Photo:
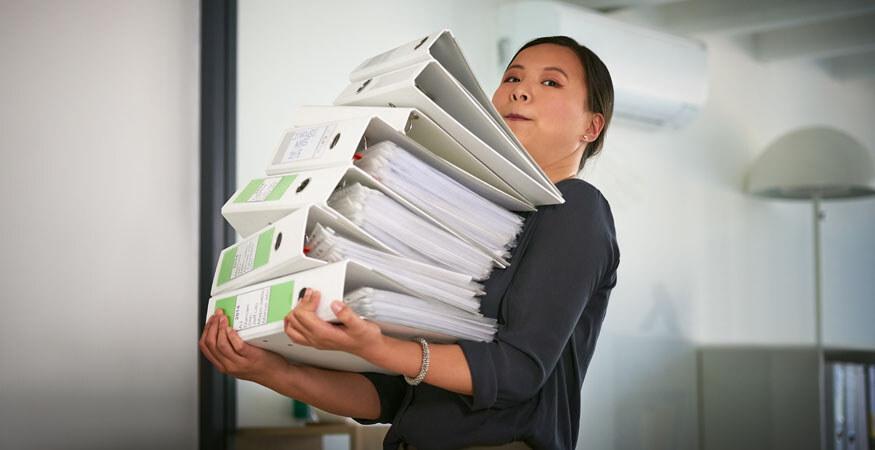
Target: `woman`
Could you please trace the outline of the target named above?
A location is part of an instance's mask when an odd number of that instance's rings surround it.
[[[485,315],[498,318],[500,326],[493,343],[463,341],[445,345],[405,341],[382,335],[377,325],[361,319],[338,300],[330,304],[344,326],[333,326],[315,316],[320,294],[308,289],[298,306],[286,318],[285,331],[295,343],[350,352],[388,370],[409,377],[338,372],[288,364],[282,357],[244,343],[220,313],[209,319],[200,342],[202,352],[220,371],[257,383],[330,412],[354,418],[362,423],[393,423],[384,443],[385,448],[451,449],[474,445],[497,445],[520,440],[537,449],[570,449],[576,446],[579,424],[580,390],[604,317],[610,292],[615,284],[619,255],[610,207],[599,191],[575,176],[588,158],[599,152],[612,114],[613,92],[609,73],[597,56],[568,37],[546,37],[529,42],[515,55],[491,101],[530,154],[564,195],[565,204],[541,207],[527,218],[508,268],[494,271],[487,281],[481,309]]]

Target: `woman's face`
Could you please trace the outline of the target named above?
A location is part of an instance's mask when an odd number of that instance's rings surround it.
[[[592,113],[585,110],[585,101],[587,94],[581,62],[572,50],[562,46],[551,44],[542,44],[525,49],[519,53],[505,72],[501,84],[493,95],[492,102],[511,129],[539,165],[546,171],[552,168],[572,165],[576,168],[587,142],[594,140],[596,136],[588,135],[591,131]]]

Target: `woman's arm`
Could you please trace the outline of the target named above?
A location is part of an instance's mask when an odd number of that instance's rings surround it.
[[[220,372],[261,384],[279,393],[299,400],[334,414],[365,419],[377,419],[380,415],[380,400],[373,384],[364,376],[360,374],[327,370],[290,364],[281,356],[246,343],[228,324],[227,318],[220,310],[208,320],[198,346],[205,356]]]
[[[370,362],[389,371],[406,375],[413,378],[420,372],[422,360],[422,350],[420,344],[383,335],[379,327],[373,323],[362,319],[350,308],[339,301],[334,301],[331,306],[336,315],[343,325],[339,326],[323,321],[316,314],[321,295],[318,290],[308,289],[298,305],[286,318],[285,331],[294,342],[320,349],[341,350],[357,355]],[[470,369],[460,346],[453,344],[430,344],[430,366],[424,382],[454,392],[471,396],[473,389]]]
[[[476,410],[493,407],[499,408],[517,404],[536,395],[548,378],[578,325],[588,330],[595,340],[605,314],[588,317],[580,324],[584,309],[607,275],[615,273],[619,257],[612,217],[608,203],[598,191],[589,185],[565,184],[563,193],[567,204],[542,207],[532,223],[525,253],[515,256],[516,272],[503,300],[509,304],[502,324],[492,342],[459,341],[458,345],[434,345],[426,383],[451,391],[471,396],[471,408]],[[422,357],[419,343],[401,341],[383,336],[378,325],[360,318],[340,301],[332,302],[331,307],[343,324],[339,326],[322,321],[315,313],[319,298],[318,293],[308,293],[286,319],[286,332],[295,342],[322,349],[339,350],[355,354],[381,367],[413,377],[419,373]]]
[[[472,395],[473,387],[470,369],[466,358],[460,346],[455,344],[429,344],[430,354],[430,365],[424,382],[459,394]],[[391,371],[404,374],[411,378],[415,377],[420,373],[422,358],[422,349],[419,343],[383,336],[382,343],[371,351],[360,356],[374,364]]]
[[[334,371],[305,366],[290,365],[287,370],[271,373],[261,384],[281,394],[298,400],[337,415],[372,420],[380,416],[380,400],[374,385],[364,376],[357,373]]]

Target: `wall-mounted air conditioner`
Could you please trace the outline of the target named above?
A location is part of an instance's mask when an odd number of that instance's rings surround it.
[[[652,127],[680,127],[690,121],[703,106],[707,96],[707,80],[706,49],[701,42],[622,22],[587,9],[557,1],[522,1],[500,5],[499,20],[500,39],[499,46],[501,60],[506,63],[518,48],[535,37],[555,35],[567,35],[593,50],[605,63],[611,73],[615,89],[615,118],[629,120]]]

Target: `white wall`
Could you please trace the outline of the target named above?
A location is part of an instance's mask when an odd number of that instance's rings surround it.
[[[752,160],[774,139],[799,126],[826,124],[844,130],[875,149],[875,130],[868,124],[875,115],[875,88],[871,83],[839,84],[807,64],[761,65],[748,56],[743,44],[725,38],[702,36],[709,48],[711,96],[701,115],[685,129],[647,132],[619,122],[609,131],[605,151],[582,175],[602,189],[613,206],[622,253],[619,277],[600,342],[584,386],[580,448],[611,449],[693,449],[698,447],[695,348],[701,344],[809,344],[814,342],[813,293],[810,207],[806,204],[770,202],[749,197],[742,190],[744,176]],[[238,182],[261,175],[295,105],[329,104],[346,84],[346,74],[366,57],[445,26],[452,28],[488,93],[497,85],[496,2],[394,2],[385,0],[361,6],[335,2],[292,6],[278,1],[245,1],[240,4]],[[829,344],[875,348],[875,300],[875,255],[875,200],[825,204],[828,220],[823,224],[825,336]],[[240,426],[288,423],[288,401],[248,383],[239,383]]]
[[[702,36],[709,48],[710,97],[701,115],[684,130],[647,132],[620,124],[609,133],[605,152],[585,172],[585,177],[601,188],[613,206],[622,253],[618,285],[613,294],[602,340],[585,384],[581,440],[592,448],[636,449],[697,448],[695,345],[805,345],[814,343],[814,306],[811,207],[806,203],[766,201],[750,197],[742,192],[744,177],[751,163],[772,140],[797,127],[823,124],[837,127],[855,136],[869,148],[875,148],[875,133],[867,121],[875,114],[875,91],[871,84],[838,84],[805,63],[776,66],[760,65],[731,39]],[[822,225],[825,341],[829,345],[875,348],[875,311],[873,269],[875,265],[875,199],[824,203],[827,219]]]
[[[27,2],[1,1],[0,10],[0,150],[0,186],[4,212],[0,221],[3,323],[0,338],[0,449],[81,449],[196,448],[197,433],[197,252],[199,11],[197,1],[105,1]]]
[[[387,50],[444,27],[451,27],[458,39],[466,44],[464,51],[479,79],[491,80],[497,63],[497,47],[481,37],[493,34],[496,24],[493,17],[497,0],[432,2],[401,0],[384,0],[369,2],[351,2],[340,0],[329,0],[318,2],[290,2],[274,0],[244,1],[239,4],[238,46],[238,184],[262,175],[283,130],[290,125],[290,117],[295,107],[302,105],[330,105],[348,82],[348,75],[357,65],[380,49]]]
[[[870,148],[875,148],[875,132],[868,123],[875,110],[875,91],[870,84],[841,84],[830,79],[819,70],[803,63],[769,66],[754,62],[738,44],[728,39],[704,36],[709,49],[710,97],[701,115],[684,130],[649,133],[622,126],[612,130],[604,156],[585,174],[604,190],[613,203],[624,242],[624,274],[635,279],[629,284],[620,283],[616,292],[626,294],[628,289],[643,289],[631,296],[645,298],[648,285],[667,284],[679,307],[691,315],[681,321],[691,325],[688,333],[702,343],[803,344],[814,341],[812,224],[810,203],[766,201],[743,194],[744,175],[755,158],[771,141],[798,127],[822,124],[845,130]],[[825,330],[827,344],[875,347],[875,329],[866,326],[866,319],[875,316],[871,275],[875,237],[865,229],[875,224],[875,200],[862,200],[825,203],[827,220],[823,223]],[[627,320],[635,311],[623,311],[624,328],[636,322]],[[834,319],[844,317],[844,326]]]

